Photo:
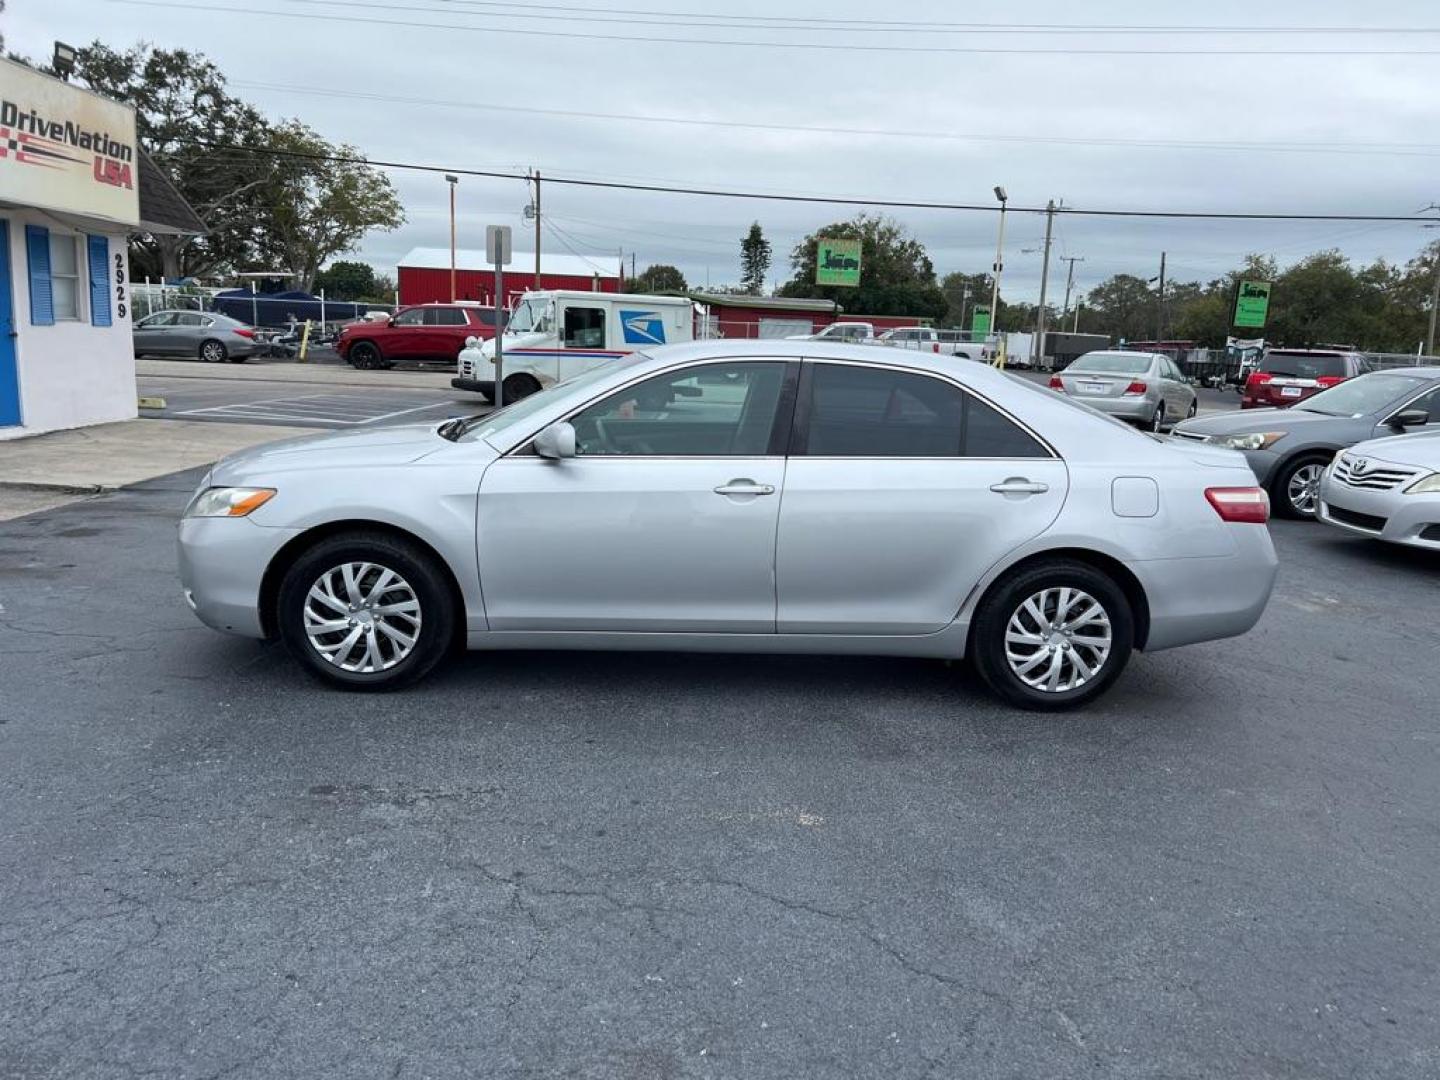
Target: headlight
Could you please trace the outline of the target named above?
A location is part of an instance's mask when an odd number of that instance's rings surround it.
[[[1210,436],[1206,441],[1214,445],[1230,449],[1243,450],[1260,450],[1267,449],[1285,436],[1286,432],[1265,432],[1236,435],[1222,435]]]
[[[1432,473],[1431,475],[1424,477],[1405,489],[1406,494],[1415,494],[1440,493],[1440,473]]]
[[[200,492],[192,501],[185,513],[184,517],[244,517],[269,501],[276,493],[276,489],[241,487],[213,487]]]

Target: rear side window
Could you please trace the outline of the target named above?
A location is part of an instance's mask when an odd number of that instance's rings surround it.
[[[1347,373],[1344,356],[1336,354],[1293,352],[1289,353],[1271,351],[1262,360],[1257,370],[1276,376],[1314,379],[1324,377],[1345,377]]]
[[[850,457],[1048,457],[1040,444],[1001,413],[947,382],[919,374],[882,369],[819,364],[812,367],[810,408],[804,453],[813,456]]]
[[[463,326],[468,324],[465,311],[458,308],[441,308],[428,309],[426,321],[427,325],[452,326]]]

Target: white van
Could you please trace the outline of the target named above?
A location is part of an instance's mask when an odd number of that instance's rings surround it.
[[[524,293],[509,317],[503,337],[504,400],[507,404],[561,381],[645,347],[691,341],[694,337],[693,302],[684,297],[601,293],[583,291],[547,290]],[[453,387],[494,397],[495,341],[472,339],[458,357],[457,377],[450,382]]]

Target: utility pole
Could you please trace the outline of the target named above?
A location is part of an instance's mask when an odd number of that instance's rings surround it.
[[[1064,303],[1062,307],[1061,320],[1062,328],[1065,316],[1069,311],[1069,306],[1073,285],[1075,263],[1085,261],[1083,257],[1076,257],[1062,256],[1060,260],[1069,263],[1068,268]]]
[[[1425,355],[1430,356],[1434,354],[1437,331],[1437,313],[1440,313],[1440,252],[1437,252],[1435,271],[1435,276],[1432,288],[1431,301],[1428,330],[1425,347]],[[1418,212],[1423,213],[1434,211],[1440,211],[1440,204],[1432,203]],[[1438,227],[1434,223],[1423,226],[1430,229]]]
[[[1165,313],[1164,313],[1167,253],[1162,251],[1158,284],[1157,305],[1157,328],[1156,339],[1157,345],[1165,340],[1164,329]]]
[[[541,178],[538,168],[534,173],[534,208],[535,224],[534,247],[535,251],[534,284],[533,288],[538,292],[541,288]]]
[[[1080,314],[1083,303],[1083,299],[1077,298],[1072,333],[1078,334],[1078,327]]]
[[[1043,253],[1042,274],[1038,311],[1036,340],[1033,356],[1033,366],[1040,369],[1044,356],[1044,342],[1046,331],[1046,303],[1048,284],[1048,274],[1053,232],[1054,217],[1057,209],[1055,201],[1052,199],[1047,202],[1046,228]]]

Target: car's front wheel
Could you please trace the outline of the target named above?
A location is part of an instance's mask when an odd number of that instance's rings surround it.
[[[504,404],[508,405],[518,401],[539,391],[541,386],[537,379],[529,374],[518,373],[507,377],[503,381]]]
[[[1297,519],[1310,519],[1315,517],[1318,500],[1319,485],[1328,460],[1324,457],[1304,457],[1284,464],[1277,472],[1271,485],[1271,501],[1282,516]]]
[[[357,342],[350,348],[348,358],[351,365],[360,370],[380,370],[384,365],[383,357],[378,347],[370,342]]]
[[[975,668],[989,687],[1009,703],[1026,709],[1057,710],[1078,707],[1098,697],[1121,675],[1133,649],[1134,617],[1125,593],[1111,577],[1089,564],[1066,559],[1054,559],[1031,564],[1003,579],[989,591],[977,609],[972,628],[971,649]]]
[[[280,634],[291,654],[320,679],[347,690],[393,690],[422,678],[444,658],[455,637],[457,606],[444,573],[433,557],[412,542],[384,533],[355,532],[327,538],[303,553],[288,570],[281,583],[276,614]]]

